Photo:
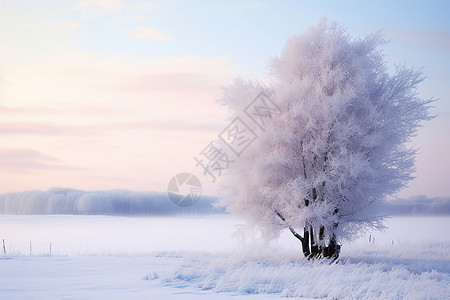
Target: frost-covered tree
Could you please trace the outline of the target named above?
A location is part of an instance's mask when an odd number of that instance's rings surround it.
[[[418,98],[417,86],[423,79],[421,73],[398,65],[390,75],[379,48],[385,43],[379,35],[368,36],[364,39],[353,39],[339,26],[324,21],[304,34],[290,38],[279,57],[272,60],[270,66],[272,82],[269,87],[253,81],[237,80],[231,86],[227,87],[220,102],[228,106],[232,118],[237,117],[262,90],[281,111],[270,115],[271,122],[266,123],[265,130],[254,143],[241,154],[230,168],[226,184],[232,191],[222,198],[221,203],[231,212],[244,216],[248,221],[248,225],[256,225],[266,237],[276,238],[283,229],[288,228],[301,242],[304,255],[309,258],[317,257],[338,258],[341,240],[353,238],[365,228],[382,228],[382,217],[376,214],[375,206],[403,188],[412,177],[416,150],[407,145],[424,120],[430,120],[429,108],[432,101]]]

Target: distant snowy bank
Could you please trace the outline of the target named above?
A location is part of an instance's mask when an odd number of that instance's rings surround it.
[[[14,193],[0,194],[0,214],[62,214],[85,215],[160,215],[183,214],[205,214],[220,213],[224,211],[213,207],[214,198],[202,196],[198,202],[191,207],[179,207],[173,204],[168,198],[167,193],[155,192],[147,192],[120,190],[98,191],[87,191],[64,188],[54,188],[46,191],[26,191]]]
[[[85,215],[160,215],[183,214],[206,214],[225,213],[224,209],[217,209],[213,204],[217,199],[213,197],[202,196],[194,206],[185,208],[174,205],[168,198],[166,193],[158,192],[145,192],[122,190],[94,191],[87,191],[65,188],[55,188],[45,191],[27,191],[12,193],[0,194],[0,214],[62,214]],[[381,213],[388,215],[450,215],[450,198],[428,198],[424,196],[419,196],[404,200],[402,199],[385,202],[381,208]]]
[[[425,196],[417,196],[407,199],[401,199],[388,201],[384,206],[383,210],[386,214],[393,215],[450,215],[450,197],[442,198],[428,198]]]

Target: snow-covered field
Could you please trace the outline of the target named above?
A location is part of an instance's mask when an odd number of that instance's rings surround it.
[[[340,260],[336,263],[309,261],[303,258],[297,240],[287,232],[277,241],[268,244],[236,232],[242,222],[228,215],[214,215],[171,217],[129,217],[62,215],[35,216],[19,215],[0,215],[0,238],[5,240],[5,255],[1,244],[0,253],[0,299],[226,299],[275,299],[285,296],[309,299],[450,299],[450,217],[396,217],[387,221],[387,232],[372,232],[351,243],[344,243]]]

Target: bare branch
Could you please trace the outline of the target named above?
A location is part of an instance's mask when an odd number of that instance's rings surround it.
[[[305,242],[304,238],[299,234],[290,226],[288,226],[288,228],[293,235],[303,243]],[[286,221],[284,217],[277,211],[276,212],[276,213],[284,223]]]

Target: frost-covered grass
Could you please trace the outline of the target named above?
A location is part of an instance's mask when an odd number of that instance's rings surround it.
[[[344,244],[340,260],[336,263],[309,261],[303,258],[297,241],[287,233],[282,235],[278,241],[268,244],[233,234],[240,223],[227,214],[214,216],[137,218],[133,217],[79,216],[0,216],[0,240],[5,238],[7,254],[0,253],[0,299],[122,299],[126,298],[139,299],[271,299],[283,297],[298,297],[308,299],[446,299],[450,293],[450,236],[448,232],[450,217],[405,217],[389,219],[387,233],[373,232],[350,244]],[[29,249],[30,239],[33,248],[30,256]],[[52,242],[52,255],[48,252]]]
[[[224,258],[216,257],[201,257],[185,259],[176,269],[160,274],[152,272],[147,279],[158,280],[163,284],[171,286],[194,286],[204,290],[211,290],[215,292],[235,292],[253,294],[272,294],[289,297],[352,299],[444,299],[449,296],[450,268],[449,260],[441,259],[397,259],[385,256],[373,257],[344,257],[337,263],[332,264],[322,261],[308,261],[303,259],[263,257],[237,260],[231,257]]]

